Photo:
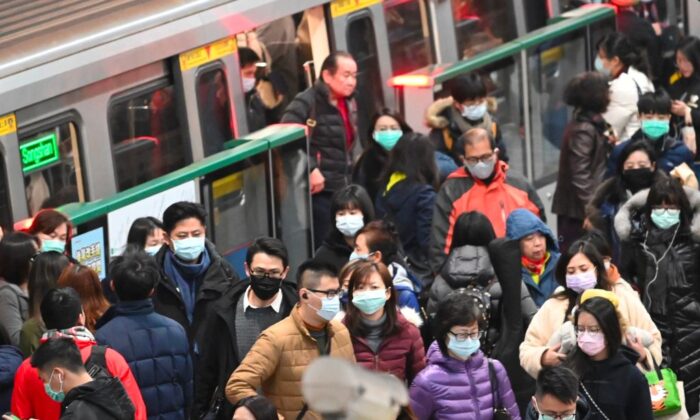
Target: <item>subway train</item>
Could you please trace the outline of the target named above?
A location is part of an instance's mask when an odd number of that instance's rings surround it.
[[[1,3],[0,60],[0,225],[21,228],[42,207],[61,207],[77,224],[72,253],[104,264],[109,257],[119,253],[130,219],[157,213],[175,199],[190,199],[204,203],[211,216],[209,234],[235,264],[240,262],[247,243],[259,234],[275,234],[295,248],[292,261],[299,261],[313,252],[307,190],[304,178],[306,139],[301,128],[274,126],[251,134],[246,115],[246,103],[238,57],[241,48],[248,47],[260,55],[260,74],[274,80],[276,105],[282,106],[312,83],[325,56],[332,50],[347,50],[358,60],[359,128],[365,133],[372,113],[385,106],[400,109],[417,131],[423,130],[424,107],[444,94],[443,83],[460,74],[477,70],[491,81],[504,131],[512,137],[511,165],[534,181],[545,197],[552,191],[558,157],[557,140],[570,112],[560,102],[561,90],[572,74],[592,68],[592,45],[601,34],[614,30],[614,12],[607,8],[583,7],[574,0],[86,0],[8,0]],[[668,0],[663,9],[664,21],[687,32],[700,27],[697,0]]]

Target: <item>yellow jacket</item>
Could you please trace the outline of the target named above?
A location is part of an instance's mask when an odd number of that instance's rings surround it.
[[[542,355],[548,349],[547,344],[551,336],[559,330],[562,325],[569,317],[566,313],[568,306],[568,300],[551,297],[543,305],[534,316],[526,332],[524,340],[519,349],[520,365],[535,379],[542,367],[541,362]],[[647,350],[647,360],[651,361],[650,357],[653,356],[657,362],[661,362],[661,334],[643,305],[636,291],[624,279],[618,279],[613,286],[612,290],[618,297],[620,301],[618,311],[624,318],[624,324],[628,326],[634,326],[650,333],[653,339],[653,344]]]
[[[226,386],[225,393],[228,400],[233,404],[246,397],[258,395],[256,390],[262,387],[263,395],[269,399],[285,419],[295,419],[304,406],[304,402],[301,389],[301,378],[307,366],[319,356],[317,344],[305,326],[297,305],[288,317],[263,331],[249,352],[231,376]],[[348,330],[341,322],[335,320],[328,323],[327,330],[330,343],[330,355],[355,362],[353,347]],[[321,418],[316,414],[309,411],[304,418]]]

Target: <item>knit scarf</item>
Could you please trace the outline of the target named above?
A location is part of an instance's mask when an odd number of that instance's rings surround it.
[[[529,259],[529,258],[523,255],[521,258],[521,262],[522,266],[528,270],[532,276],[533,280],[535,284],[539,284],[540,280],[540,276],[544,273],[547,261],[549,260],[550,254],[548,251],[543,258],[538,261]]]
[[[42,336],[40,340],[42,343],[52,338],[70,338],[78,342],[94,342],[96,341],[94,336],[86,327],[82,326],[76,326],[68,329],[58,330],[55,329],[46,331]]]
[[[202,279],[211,264],[211,260],[206,247],[202,254],[200,262],[195,264],[187,264],[178,259],[171,251],[167,250],[164,260],[164,271],[175,283],[178,288],[184,304],[189,322],[192,323],[193,319],[197,293],[201,284]]]

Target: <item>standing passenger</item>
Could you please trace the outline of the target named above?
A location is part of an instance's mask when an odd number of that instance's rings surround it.
[[[72,234],[72,226],[68,218],[63,214],[53,209],[45,209],[38,212],[34,217],[31,225],[26,232],[37,237],[41,242],[40,246],[41,252],[53,251],[61,253],[66,253],[66,244],[70,241]]]
[[[329,232],[331,199],[334,193],[351,183],[353,163],[359,158],[362,148],[356,123],[356,105],[353,96],[357,82],[357,64],[350,54],[339,50],[330,54],[324,61],[321,68],[321,76],[314,85],[296,96],[286,109],[281,122],[304,124],[308,126],[310,140],[309,159],[310,183],[313,205],[314,231],[314,243],[318,246]]]
[[[97,322],[110,307],[109,303],[105,297],[102,288],[99,278],[96,272],[89,267],[78,264],[71,264],[64,269],[57,281],[57,287],[70,287],[77,291],[80,296],[85,316],[85,325],[93,334],[96,330]]]
[[[696,36],[687,36],[678,43],[675,56],[678,72],[673,76],[669,92],[673,100],[671,112],[675,115],[673,120],[677,131],[682,131],[692,127],[695,132],[697,143],[697,137],[700,133],[700,39]]]
[[[241,363],[231,376],[226,386],[226,398],[233,404],[247,397],[256,396],[259,389],[277,408],[279,413],[287,419],[296,419],[301,412],[307,412],[308,408],[303,399],[301,381],[304,371],[316,358],[326,355],[343,358],[355,362],[351,339],[348,332],[341,322],[333,320],[340,309],[339,293],[340,285],[335,273],[322,265],[311,261],[303,264],[299,269],[297,283],[300,301],[288,317],[262,332],[258,339]],[[316,413],[309,412],[311,418]]]
[[[536,391],[526,413],[525,420],[555,419],[568,420],[581,420],[586,419],[589,412],[589,405],[584,398],[579,398],[579,379],[573,371],[563,366],[542,368],[537,378]]]
[[[164,244],[164,230],[162,222],[154,217],[149,217],[136,218],[132,224],[127,235],[127,246],[131,246],[137,250],[143,250],[151,256],[155,256]]]
[[[0,325],[4,327],[8,334],[13,345],[18,346],[20,341],[20,334],[23,324],[29,317],[28,283],[32,260],[38,249],[37,239],[23,232],[15,232],[5,235],[0,244]]]

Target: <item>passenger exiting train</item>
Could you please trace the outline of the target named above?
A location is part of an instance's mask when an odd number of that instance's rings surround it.
[[[287,108],[282,118],[282,123],[295,123],[308,125],[310,139],[309,162],[311,175],[310,179],[313,207],[314,243],[318,246],[326,237],[329,230],[330,210],[333,193],[341,189],[351,183],[353,164],[359,157],[363,149],[356,123],[358,111],[353,96],[357,82],[357,64],[350,54],[340,51],[334,51],[324,60],[321,70],[321,78],[311,87],[296,96]]]
[[[700,345],[700,294],[697,287],[700,282],[700,232],[697,225],[700,215],[700,193],[693,190],[683,189],[675,179],[663,179],[653,185],[650,190],[638,193],[627,202],[615,219],[616,230],[623,243],[622,261],[620,265],[621,274],[638,286],[645,306],[662,333],[665,359],[684,383],[688,411],[691,416],[697,412],[700,393],[700,366],[697,362],[697,350]]]
[[[446,259],[450,249],[453,238],[456,219],[461,213],[474,210],[483,212],[489,219],[498,238],[506,234],[506,219],[511,212],[518,208],[525,208],[544,219],[545,214],[541,201],[532,185],[521,176],[510,171],[507,164],[500,160],[499,152],[494,139],[488,131],[482,128],[475,128],[466,132],[461,139],[464,146],[464,167],[452,173],[439,190],[433,217],[431,251],[431,267],[434,273],[438,273]]]

